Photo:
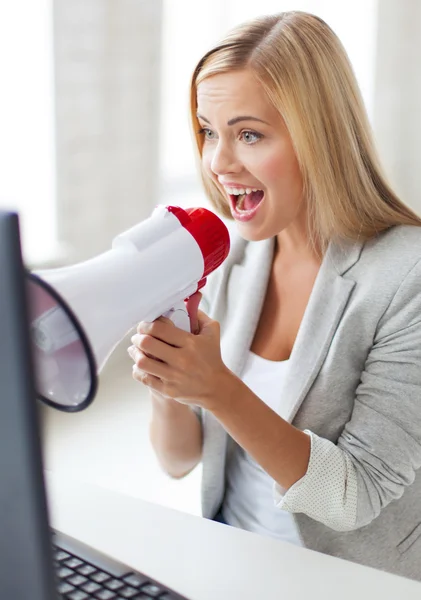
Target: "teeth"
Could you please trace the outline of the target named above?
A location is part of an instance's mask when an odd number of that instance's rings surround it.
[[[225,188],[228,194],[233,195],[237,195],[235,196],[246,194],[250,194],[251,192],[255,192],[260,191],[256,188],[236,188],[228,187],[226,186]]]

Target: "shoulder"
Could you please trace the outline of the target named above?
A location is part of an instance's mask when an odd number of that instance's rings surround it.
[[[405,278],[408,273],[413,269],[421,265],[421,227],[402,225],[393,227],[365,243],[355,270],[361,274],[365,273],[369,276],[376,277],[378,280],[390,278],[398,282]]]
[[[361,300],[365,313],[376,316],[384,321],[390,319],[392,313],[401,313],[402,322],[400,326],[409,319],[409,313],[413,312],[414,319],[421,315],[421,294],[419,293],[421,276],[421,227],[411,226],[396,226],[368,241],[364,245],[359,259],[345,276],[355,280],[356,284],[354,295]]]
[[[373,254],[385,254],[391,257],[395,255],[404,259],[421,258],[421,227],[405,225],[400,225],[391,228],[381,234],[375,238],[366,243],[366,249]]]

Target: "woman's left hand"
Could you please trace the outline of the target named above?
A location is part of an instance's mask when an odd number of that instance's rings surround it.
[[[220,347],[220,327],[218,322],[211,319],[201,311],[197,311],[198,331],[193,334],[178,328],[167,318],[161,317],[152,323],[140,322],[137,328],[137,333],[131,339],[133,345],[127,350],[134,361],[133,377],[164,396],[174,399],[184,404],[198,405],[211,410],[218,397],[218,390],[226,377],[231,373],[222,361]]]

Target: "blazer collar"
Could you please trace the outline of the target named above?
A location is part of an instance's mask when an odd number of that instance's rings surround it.
[[[355,241],[347,240],[342,240],[337,242],[331,242],[328,247],[323,262],[329,262],[336,271],[338,275],[344,275],[359,259],[365,242],[359,240]]]
[[[305,311],[290,358],[286,379],[282,388],[279,414],[288,421],[292,421],[316,378],[326,357],[332,339],[340,321],[355,283],[351,277],[343,277],[359,259],[364,243],[359,241],[355,242],[344,241],[340,243],[331,242],[324,257]],[[222,342],[222,356],[227,366],[240,377],[242,372],[255,334],[266,293],[273,257],[274,239],[247,244],[243,262],[232,267],[228,283],[227,295],[230,300],[227,309],[224,336]]]

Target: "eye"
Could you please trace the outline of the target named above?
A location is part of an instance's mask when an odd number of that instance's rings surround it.
[[[200,135],[204,136],[205,140],[211,140],[215,139],[215,133],[211,130],[208,128],[202,128],[196,132]]]
[[[263,136],[260,134],[254,131],[247,130],[242,132],[241,131],[240,137],[246,144],[251,145],[259,141]]]

